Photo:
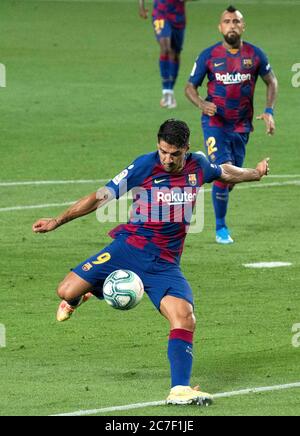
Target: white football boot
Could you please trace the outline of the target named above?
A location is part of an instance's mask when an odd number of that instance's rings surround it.
[[[195,405],[208,407],[213,403],[213,399],[211,395],[207,393],[200,391],[198,386],[193,389],[189,386],[176,386],[171,389],[170,394],[167,399],[167,404],[178,405]]]

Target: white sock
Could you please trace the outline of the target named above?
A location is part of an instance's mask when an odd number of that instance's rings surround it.
[[[174,91],[172,90],[168,90],[170,89],[166,90],[164,88],[163,93],[163,95],[174,95]]]

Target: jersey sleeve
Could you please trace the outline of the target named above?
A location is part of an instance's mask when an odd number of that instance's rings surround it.
[[[264,52],[260,49],[256,48],[256,53],[260,61],[259,66],[258,74],[262,77],[264,77],[272,71],[272,68],[269,62],[268,58]]]
[[[204,184],[208,183],[212,183],[212,182],[221,178],[222,174],[222,170],[221,166],[213,164],[211,164],[207,158],[204,153],[200,152],[196,154],[199,165],[203,171],[204,177]]]
[[[196,60],[192,71],[189,80],[190,84],[191,83],[196,87],[200,87],[202,84],[204,79],[208,72],[207,63],[208,60],[210,56],[210,50],[204,50],[206,51],[202,52]]]
[[[107,183],[106,187],[112,192],[114,197],[118,199],[134,188],[140,186],[150,173],[151,173],[152,167],[150,164],[148,156],[142,156],[136,160],[108,183]]]

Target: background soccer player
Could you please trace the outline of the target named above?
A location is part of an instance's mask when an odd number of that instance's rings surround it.
[[[180,64],[180,56],[183,46],[186,22],[185,11],[185,0],[154,0],[153,16],[153,25],[157,40],[160,46],[160,56],[159,63],[162,82],[163,95],[160,103],[161,107],[172,109],[178,107],[174,95],[174,87],[178,76]],[[139,0],[139,11],[142,18],[147,19],[148,15],[148,11],[145,7],[145,0]]]
[[[253,116],[253,102],[255,87],[258,76],[261,76],[267,87],[267,95],[266,108],[263,114],[257,118],[265,121],[267,133],[272,136],[275,132],[274,109],[278,87],[277,80],[266,56],[262,50],[242,40],[242,35],[245,30],[245,23],[242,14],[231,6],[222,14],[219,29],[225,40],[203,51],[196,61],[186,89],[186,94],[189,100],[203,112],[202,124],[207,154],[211,162],[218,164],[230,163],[238,167],[243,167],[249,135],[253,128],[252,124]],[[229,193],[233,186],[216,180],[213,186],[213,191],[212,195],[216,219],[216,239],[218,243],[225,244],[233,243],[226,221],[229,198]],[[198,87],[202,85],[205,76],[208,76],[208,96],[205,101],[198,93]]]
[[[58,294],[63,300],[59,307],[57,317],[59,321],[67,320],[78,306],[88,299],[90,291],[99,298],[103,299],[102,287],[106,278],[114,271],[120,269],[129,269],[139,275],[143,282],[147,293],[154,305],[170,323],[170,333],[168,345],[168,355],[171,369],[172,389],[167,401],[171,404],[204,404],[212,402],[210,395],[191,388],[190,384],[193,356],[192,350],[195,327],[194,305],[192,291],[180,268],[180,260],[189,224],[185,213],[186,208],[193,209],[199,189],[203,184],[218,180],[227,183],[236,183],[250,181],[258,181],[269,172],[268,160],[264,160],[254,169],[240,169],[230,165],[211,165],[204,154],[189,154],[189,144],[190,132],[188,126],[182,121],[168,120],[160,128],[158,135],[158,151],[140,157],[99,191],[80,200],[65,212],[56,218],[38,220],[33,226],[33,231],[37,233],[47,233],[75,219],[91,213],[114,198],[119,199],[125,192],[134,188],[134,206],[129,224],[119,226],[109,234],[115,241],[99,253],[82,263],[66,276],[58,288]],[[173,199],[170,205],[170,195]]]

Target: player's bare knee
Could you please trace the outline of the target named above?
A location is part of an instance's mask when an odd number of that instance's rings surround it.
[[[65,299],[65,289],[64,282],[60,283],[58,287],[56,292],[57,292],[58,297],[62,299]]]
[[[170,48],[169,54],[169,58],[172,62],[177,63],[181,62],[180,61],[180,54],[179,54],[173,50],[171,49]]]
[[[196,319],[194,313],[189,313],[185,321],[186,322],[185,326],[186,325],[185,329],[190,331],[194,332],[196,328]]]
[[[192,320],[192,324],[193,330],[191,331],[195,332],[197,325],[197,321],[195,316],[193,313],[192,318],[193,318]]]
[[[172,50],[169,42],[167,41],[161,41],[160,44],[160,52],[161,56],[170,56],[172,54]]]
[[[183,321],[184,324],[186,329],[192,331],[194,331],[196,327],[196,319],[193,310],[188,310],[185,315],[185,316],[182,321]]]
[[[169,49],[167,48],[161,48],[160,54],[162,55],[160,56],[167,57],[169,56]]]
[[[178,314],[177,318],[172,322],[174,328],[178,328],[194,332],[196,328],[196,320],[195,316],[193,312],[187,311],[189,312]]]
[[[58,297],[64,300],[69,300],[75,298],[74,295],[74,291],[70,282],[65,280],[58,286],[57,293]]]

